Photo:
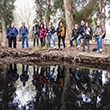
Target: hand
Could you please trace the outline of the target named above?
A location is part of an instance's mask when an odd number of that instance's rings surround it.
[[[101,36],[100,34],[99,38],[103,37]]]
[[[47,32],[50,33],[50,31]]]
[[[36,34],[36,30],[34,33]]]

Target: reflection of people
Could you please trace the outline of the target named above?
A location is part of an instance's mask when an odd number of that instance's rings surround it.
[[[33,68],[34,71],[33,78],[32,82],[35,87],[36,91],[39,85],[39,76],[38,72],[39,68],[37,66],[37,72],[35,69],[35,65]]]
[[[28,65],[26,65],[26,71],[25,69],[25,65],[22,65],[22,74],[20,75],[20,79],[23,83],[23,86],[25,86],[25,82],[27,82],[29,77],[28,74]]]
[[[55,68],[55,65],[53,68],[52,73],[51,75],[50,65],[48,68],[48,79],[51,78],[55,77],[54,76]]]
[[[9,74],[8,77],[9,81],[13,83],[14,86],[15,82],[15,80],[16,82],[19,77],[19,75],[17,73],[17,68],[15,63],[14,62],[14,69],[12,64],[10,64]]]

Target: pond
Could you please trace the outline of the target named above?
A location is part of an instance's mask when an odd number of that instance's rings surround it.
[[[110,73],[107,71],[98,70],[87,68],[79,68],[75,66],[73,67],[69,67],[61,65],[32,65],[28,65],[18,64],[12,63],[14,64],[4,65],[0,67],[0,110],[110,110]]]

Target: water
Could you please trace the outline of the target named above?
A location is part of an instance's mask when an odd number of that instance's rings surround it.
[[[8,65],[4,65],[0,67],[0,110],[110,110],[110,73],[106,71],[95,70],[91,69],[80,68],[72,67],[72,68],[64,66],[56,65],[50,66],[52,65],[43,66],[33,65],[12,64]]]

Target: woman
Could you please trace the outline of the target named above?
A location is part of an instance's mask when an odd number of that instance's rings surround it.
[[[92,29],[89,24],[89,22],[87,22],[85,23],[84,32],[83,45],[83,51],[82,49],[83,53],[85,50],[85,42],[87,42],[88,50],[88,54],[90,52],[89,49],[89,39],[93,38],[92,37]]]
[[[49,46],[49,50],[51,47],[51,37],[53,41],[54,48],[56,48],[55,45],[54,35],[53,34],[55,33],[55,29],[52,24],[50,21],[47,29],[48,33]]]
[[[45,38],[47,31],[45,27],[44,29],[44,24],[42,23],[41,22],[39,32],[39,36],[41,44],[41,47],[45,46]]]
[[[59,52],[61,50],[60,47],[61,40],[62,38],[63,45],[65,49],[65,43],[66,31],[66,27],[64,26],[62,21],[61,20],[59,27],[57,28],[57,32],[58,40]]]

